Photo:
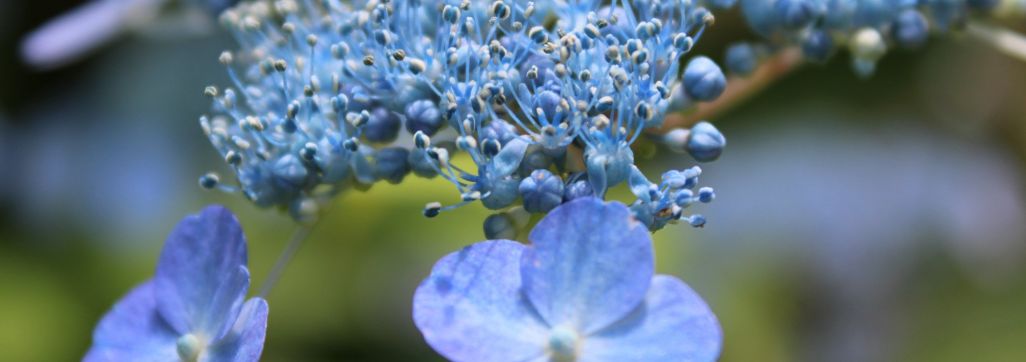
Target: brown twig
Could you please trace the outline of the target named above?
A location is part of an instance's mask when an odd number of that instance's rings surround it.
[[[686,112],[675,113],[667,116],[663,126],[652,133],[661,134],[675,128],[682,127],[687,128],[703,120],[710,118],[743,101],[789,73],[802,63],[802,59],[800,49],[794,48],[787,48],[782,50],[763,61],[751,75],[744,77],[732,77],[728,82],[726,89],[722,95],[714,101],[706,103],[701,103],[696,107]]]

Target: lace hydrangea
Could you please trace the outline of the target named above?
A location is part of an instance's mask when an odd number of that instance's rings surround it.
[[[668,109],[714,100],[724,91],[726,81],[720,68],[706,57],[687,55],[714,18],[708,10],[690,1],[586,1],[533,3],[526,1],[284,1],[243,3],[223,13],[221,22],[234,33],[242,49],[220,55],[233,84],[225,88],[208,87],[205,93],[213,99],[213,114],[200,118],[204,131],[235,173],[239,185],[226,185],[213,173],[200,179],[202,186],[240,192],[259,206],[288,208],[299,221],[315,217],[318,202],[349,188],[364,189],[379,181],[400,183],[409,173],[446,180],[456,188],[457,203],[430,202],[423,212],[429,216],[478,200],[489,209],[506,210],[521,203],[528,212],[543,213],[563,202],[584,195],[603,196],[609,188],[625,182],[639,192],[638,209],[661,217],[642,220],[686,220],[701,225],[680,212],[689,198],[665,195],[635,168],[631,145],[648,130],[659,128]],[[707,122],[692,129],[678,129],[656,139],[703,162],[715,159],[724,145],[723,136]],[[647,225],[654,230],[666,223],[653,221]]]
[[[989,16],[999,6],[1000,0],[739,0],[740,7],[750,27],[773,46],[788,45],[799,45],[806,59],[819,62],[827,60],[839,47],[847,46],[851,54],[853,67],[858,74],[866,76],[874,72],[877,61],[891,48],[916,48],[924,44],[931,32],[942,33],[965,27],[972,17]],[[746,75],[754,69],[751,65],[759,55],[749,44],[742,44],[728,49],[725,63],[732,72]]]

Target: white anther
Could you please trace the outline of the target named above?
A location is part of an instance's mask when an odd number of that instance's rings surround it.
[[[247,150],[251,147],[250,143],[246,140],[236,136],[232,138],[232,143],[237,147],[242,150]]]
[[[246,116],[241,122],[240,128],[247,129],[252,129],[258,131],[263,131],[264,127],[263,123],[259,121],[259,119],[253,116]]]
[[[233,61],[233,57],[231,52],[229,51],[224,51],[220,54],[219,58],[219,62],[224,65],[228,65],[232,63]]]

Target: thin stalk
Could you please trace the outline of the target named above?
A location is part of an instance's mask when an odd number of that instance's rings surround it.
[[[998,50],[1008,55],[1026,62],[1026,36],[1007,29],[990,25],[980,22],[970,22],[966,29],[970,35],[992,46]]]
[[[258,297],[265,299],[271,290],[280,279],[285,269],[295,254],[309,235],[316,223],[309,225],[299,225],[288,242],[285,248],[275,263],[272,269],[262,284]]]
[[[695,109],[689,112],[668,114],[663,127],[650,133],[654,134],[663,134],[674,128],[688,128],[701,121],[712,117],[730,108],[762,90],[771,84],[788,74],[802,63],[801,49],[793,48],[788,48],[780,51],[762,62],[751,75],[744,77],[733,77],[729,79],[725,92],[713,102],[699,103]]]

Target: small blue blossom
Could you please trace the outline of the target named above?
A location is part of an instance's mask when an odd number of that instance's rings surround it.
[[[443,125],[440,111],[433,101],[420,99],[411,103],[405,108],[406,124],[407,129],[412,135],[419,131],[424,132],[425,136],[430,136],[437,132]]]
[[[546,213],[562,203],[564,192],[564,185],[563,180],[549,171],[544,169],[537,169],[532,172],[530,176],[522,180],[519,186],[519,191],[524,201],[524,207],[528,212],[537,213]]]
[[[497,213],[486,218],[484,224],[484,233],[487,239],[516,239],[517,233],[517,228],[510,217],[504,213]]]
[[[718,65],[710,59],[703,56],[694,58],[690,61],[685,69],[684,76],[684,86],[688,96],[694,99],[705,101],[714,100],[722,94],[726,87],[726,80],[724,75]]]
[[[725,55],[725,67],[731,72],[740,75],[748,75],[753,73],[758,64],[758,57],[754,47],[748,43],[737,43],[727,48]]]
[[[520,179],[513,174],[520,166],[528,147],[528,142],[523,138],[519,137],[512,140],[504,146],[494,146],[494,142],[487,142],[479,146],[473,138],[465,136],[458,140],[459,148],[467,152],[471,155],[478,167],[477,173],[468,172],[449,162],[447,154],[444,149],[436,149],[433,158],[443,167],[440,174],[459,188],[463,202],[455,207],[474,201],[480,200],[483,205],[491,209],[501,209],[510,205],[519,197],[518,190]]]
[[[512,240],[516,239],[520,233],[530,221],[530,214],[522,208],[514,208],[491,215],[484,221],[484,233],[487,239],[508,239]]]
[[[710,123],[702,121],[696,124],[690,129],[690,136],[687,141],[686,148],[687,152],[698,161],[709,162],[718,158],[726,145],[726,140],[722,133]]]
[[[411,170],[408,161],[410,151],[404,148],[396,147],[390,147],[379,150],[373,166],[373,173],[377,179],[386,181],[393,184],[399,184]]]
[[[895,20],[892,30],[892,36],[897,44],[904,48],[915,48],[920,46],[925,43],[929,34],[928,22],[923,13],[910,9],[902,12]]]
[[[395,140],[399,133],[401,121],[398,115],[387,109],[382,107],[378,107],[371,112],[369,119],[362,129],[364,137],[370,142],[389,143]]]
[[[543,218],[530,234],[531,246],[503,239],[476,243],[442,258],[414,294],[413,319],[429,345],[446,358],[456,361],[715,361],[721,348],[722,333],[715,317],[704,301],[684,283],[672,276],[655,275],[652,242],[648,231],[632,219],[627,208],[619,203],[606,203],[593,197],[577,199],[560,206]]]
[[[710,123],[706,121],[700,121],[689,129],[675,129],[663,135],[661,141],[665,144],[672,150],[679,152],[687,152],[695,159],[701,162],[709,162],[718,158],[721,154],[726,145],[726,139],[720,131]]]
[[[687,221],[691,226],[698,227],[705,226],[704,218],[700,215],[685,215],[683,211],[696,202],[708,203],[713,201],[715,194],[711,187],[702,187],[696,196],[693,190],[698,185],[698,179],[702,172],[701,168],[697,166],[682,170],[671,170],[664,173],[659,184],[651,183],[635,166],[629,181],[630,190],[638,199],[630,205],[634,218],[648,227],[652,231],[661,230],[666,224]],[[699,225],[695,223],[696,218],[703,220]]]
[[[564,202],[584,197],[590,197],[594,195],[591,185],[586,178],[586,173],[577,173],[572,175],[568,178],[566,186],[564,188]]]
[[[774,8],[776,15],[780,20],[781,25],[788,29],[800,29],[808,25],[817,15],[817,10],[812,0],[777,0]]]
[[[803,57],[813,62],[822,63],[826,62],[831,56],[835,50],[834,47],[834,41],[828,32],[821,30],[811,30],[804,38],[801,45]]]
[[[132,290],[107,313],[94,330],[92,346],[85,357],[84,361],[257,361],[263,348],[268,310],[266,301],[259,297],[245,300],[250,280],[247,264],[246,240],[236,218],[224,207],[212,206],[181,221],[168,237],[157,266],[155,277]]]

